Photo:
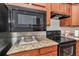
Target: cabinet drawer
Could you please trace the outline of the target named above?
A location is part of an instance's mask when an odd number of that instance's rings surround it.
[[[17,53],[11,54],[11,56],[35,56],[39,55],[39,50],[33,50],[29,51],[25,51]]]
[[[46,54],[40,56],[57,56],[57,51],[56,51]]]
[[[50,46],[52,47],[41,48],[40,50],[40,54],[44,54],[55,51],[57,50],[57,46]]]

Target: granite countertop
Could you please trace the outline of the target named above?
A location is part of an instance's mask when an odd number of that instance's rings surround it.
[[[77,37],[70,35],[66,36],[62,35],[60,36],[70,38],[77,40],[79,40],[79,37]]]
[[[8,52],[7,51],[7,55],[8,55],[19,52],[26,51],[34,49],[37,49],[50,46],[54,45],[58,45],[58,43],[47,38],[43,37],[39,37],[38,40],[40,40],[36,43],[27,44],[23,45],[16,45],[12,46]]]

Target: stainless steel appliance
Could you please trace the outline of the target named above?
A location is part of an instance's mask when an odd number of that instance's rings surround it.
[[[63,37],[61,37],[61,31],[59,30],[55,30],[51,31],[47,31],[47,38],[48,38],[57,42],[58,44],[59,42],[58,49],[58,54],[57,52],[58,56],[75,56],[76,54],[76,40],[74,39]]]

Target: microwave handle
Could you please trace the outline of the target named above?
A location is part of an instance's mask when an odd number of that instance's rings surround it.
[[[15,22],[13,18],[13,14],[12,10],[9,10],[9,17],[8,21],[10,28],[9,30],[12,31],[14,28],[14,24]]]
[[[8,21],[9,31],[11,31],[11,10],[8,9]]]

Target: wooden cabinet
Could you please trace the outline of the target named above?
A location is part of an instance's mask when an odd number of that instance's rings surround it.
[[[61,19],[60,24],[62,26],[79,26],[79,19],[78,21],[79,17],[79,14],[78,16],[79,12],[79,4],[69,4],[69,11],[68,12],[70,16],[70,18],[65,19],[62,21]]]
[[[79,25],[79,5],[72,5],[72,25],[74,26]]]
[[[77,41],[76,46],[76,56],[79,56],[79,41]]]
[[[53,9],[50,11],[59,13],[64,14],[70,15],[69,14],[70,9],[68,8],[70,8],[69,4],[63,3],[52,3],[51,8]]]
[[[53,46],[49,47],[43,48],[40,49],[40,53],[41,55],[49,53],[57,50],[57,46]]]
[[[60,20],[60,26],[71,26],[72,22],[72,10],[71,12],[72,9],[70,4],[65,4],[66,6],[64,14],[65,12],[65,14],[71,16],[68,18]]]
[[[54,12],[59,12],[60,10],[59,11],[60,7],[59,3],[52,3],[51,6],[51,11]]]
[[[47,3],[46,6],[47,6],[46,9],[47,10],[46,13],[46,25],[49,26],[50,26],[51,22],[51,4]]]
[[[52,9],[51,10],[52,12],[56,12],[62,14],[69,15],[70,17],[65,19],[61,19],[60,22],[60,26],[69,26],[71,23],[71,5],[66,3],[52,3],[52,8],[51,6]]]
[[[8,56],[57,56],[57,45],[55,45],[53,46],[47,47],[39,49],[32,50],[28,51],[19,52],[17,53],[11,54]]]
[[[57,56],[57,51],[55,51],[53,52],[41,55],[42,56]]]
[[[50,46],[52,47],[41,48],[40,51],[40,55],[43,56],[57,56],[57,46]]]
[[[43,3],[9,3],[6,5],[12,5],[17,6],[30,8],[39,10],[43,10],[46,11],[46,4],[45,3],[41,4]]]

